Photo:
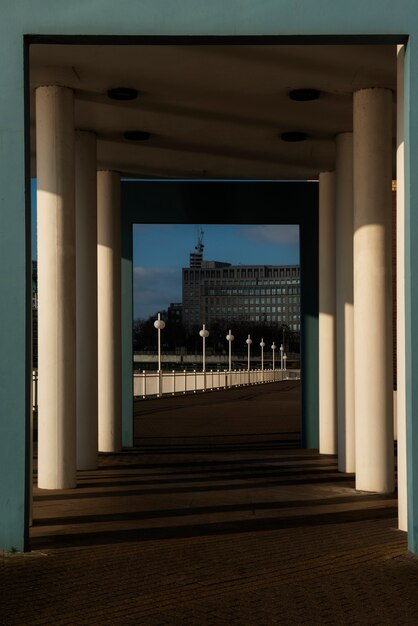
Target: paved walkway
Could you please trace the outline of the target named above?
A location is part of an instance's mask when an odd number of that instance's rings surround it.
[[[299,385],[293,381],[203,394],[138,402],[136,406],[136,448],[118,455],[100,455],[100,468],[93,472],[79,472],[77,490],[51,492],[35,489],[34,524],[31,532],[32,552],[26,555],[4,555],[0,569],[0,623],[4,625],[178,626],[301,624],[418,624],[418,559],[408,554],[405,534],[396,530],[396,500],[355,491],[353,476],[338,474],[335,457],[299,449]]]

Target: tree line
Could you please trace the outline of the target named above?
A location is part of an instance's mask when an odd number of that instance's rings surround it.
[[[245,322],[241,321],[229,322],[220,319],[211,323],[207,328],[210,334],[206,341],[206,354],[226,354],[228,350],[228,343],[225,339],[230,327],[234,336],[233,349],[235,354],[239,353],[246,354],[247,350],[246,340],[249,333],[253,342],[251,349],[258,350],[261,339],[265,342],[266,350],[270,350],[273,340],[279,350],[280,344],[284,343],[286,353],[300,353],[300,333],[290,329],[288,325],[263,322]],[[168,318],[167,311],[162,311],[161,317],[167,325],[161,332],[161,340],[162,350],[168,352],[185,352],[189,354],[200,353],[202,348],[202,339],[199,335],[200,326],[194,326],[188,329],[178,320],[174,321]],[[157,332],[154,326],[154,322],[157,317],[156,313],[147,319],[138,319],[133,322],[133,348],[135,352],[155,352],[157,348]]]

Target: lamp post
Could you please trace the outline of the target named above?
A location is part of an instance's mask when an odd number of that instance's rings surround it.
[[[161,332],[165,327],[165,323],[161,318],[160,313],[158,313],[158,318],[154,322],[154,326],[157,330],[158,340],[158,371],[161,371]]]
[[[203,382],[203,390],[206,391],[206,373],[205,360],[206,356],[205,349],[205,341],[208,336],[209,336],[209,332],[210,331],[206,330],[205,324],[203,324],[202,328],[199,332],[199,334],[202,338],[202,360]]]
[[[262,378],[263,383],[264,381],[264,351],[265,343],[262,337],[260,344],[261,350],[261,362]]]
[[[154,322],[154,326],[157,330],[158,342],[158,377],[159,381],[158,384],[158,396],[161,396],[162,388],[161,364],[161,332],[165,327],[165,322],[161,318],[160,313],[158,313],[158,318]]]
[[[275,354],[276,346],[274,340],[271,346],[272,352],[272,362],[273,376],[274,378],[275,366]]]
[[[248,348],[248,358],[247,356],[248,362],[248,368],[247,366],[248,372],[248,384],[250,384],[250,375],[251,377],[250,370],[250,361],[251,355],[250,357],[251,350],[251,346],[252,342],[250,334],[248,334],[246,341]]]
[[[285,353],[283,357],[284,363],[284,371],[286,371],[286,366],[287,356]]]
[[[206,357],[205,348],[205,341],[208,336],[209,336],[209,332],[206,328],[204,323],[202,327],[202,328],[199,332],[200,337],[202,337],[202,348],[203,364],[202,371],[205,372],[205,355]]]
[[[281,367],[281,371],[283,371],[283,361],[284,347],[283,342],[280,346],[280,357]]]
[[[228,340],[229,346],[229,372],[231,372],[232,351],[232,342],[234,339],[234,335],[233,337],[232,332],[230,328],[228,335],[226,337],[227,342]]]
[[[248,366],[247,368],[249,372],[250,370],[250,356],[252,340],[251,339],[250,334],[248,334],[246,341],[248,348],[248,356],[247,358]]]

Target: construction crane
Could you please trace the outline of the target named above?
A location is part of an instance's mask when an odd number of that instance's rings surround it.
[[[203,242],[204,232],[202,226],[203,225],[197,225],[197,244],[195,247],[195,249],[198,253],[203,254],[204,246]]]

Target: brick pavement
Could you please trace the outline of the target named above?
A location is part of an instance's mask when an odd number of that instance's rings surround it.
[[[108,625],[175,626],[299,624],[418,624],[418,559],[406,552],[406,534],[396,530],[396,499],[355,492],[353,476],[338,474],[335,457],[299,449],[299,386],[291,382],[136,403],[136,449],[115,455],[101,455],[97,472],[79,472],[77,490],[51,492],[35,489],[34,526],[31,532],[32,552],[25,555],[3,555],[0,570],[0,623],[4,625]]]

